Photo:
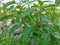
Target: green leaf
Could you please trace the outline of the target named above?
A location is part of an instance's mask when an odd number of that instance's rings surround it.
[[[55,39],[60,39],[60,33],[56,31],[53,35],[55,35],[53,36],[57,38]]]
[[[27,40],[27,39],[29,36],[32,30],[29,26],[28,28],[26,28],[23,32],[21,37],[24,41]]]
[[[13,15],[6,15],[2,17],[1,16],[0,21],[1,21],[5,19],[8,19],[13,17]]]
[[[21,24],[15,24],[15,26],[14,24],[10,30],[9,34],[13,33],[14,31],[22,26]]]
[[[20,42],[21,45],[28,45],[29,43],[28,44],[29,40],[30,34],[32,30],[32,28],[28,27],[29,28],[26,27],[22,33],[21,35]]]
[[[38,1],[39,5],[42,6],[44,4],[43,1],[39,0]]]
[[[49,33],[43,33],[40,39],[41,39],[40,42],[40,44],[38,45],[50,45],[50,38]]]
[[[27,8],[29,9],[25,9],[27,10],[21,15],[23,18],[28,15],[34,11],[34,8]]]

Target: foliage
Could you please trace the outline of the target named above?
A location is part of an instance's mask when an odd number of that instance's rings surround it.
[[[19,3],[14,0],[9,2],[3,4],[2,8],[1,6],[0,9],[0,21],[3,21],[4,22],[9,19],[12,19],[12,23],[11,21],[12,25],[10,26],[7,26],[3,27],[7,29],[4,30],[5,31],[1,33],[3,34],[0,34],[0,45],[60,45],[60,20],[59,22],[60,18],[60,14],[59,16],[60,13],[58,9],[57,11],[57,7],[60,5],[54,4],[48,4],[48,5],[43,3],[46,3],[39,0],[36,1],[37,2],[39,3],[37,4],[34,3],[35,1],[31,1],[27,0],[23,1],[24,0],[20,1],[19,2]],[[20,27],[23,23],[24,27],[24,29],[20,35],[16,36],[14,36],[13,31],[15,31],[15,29],[20,28]],[[26,6],[27,4],[27,8]],[[16,24],[18,25],[15,25]],[[11,27],[12,26],[12,29]],[[2,30],[3,31],[3,28]]]

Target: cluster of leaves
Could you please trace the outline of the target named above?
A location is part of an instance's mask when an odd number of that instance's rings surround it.
[[[55,4],[48,4],[50,5],[44,4],[45,3],[39,0],[36,1],[37,3],[38,1],[38,4],[32,3],[35,2],[35,1],[28,1],[30,0],[23,1],[23,0],[18,3],[14,0],[12,1],[11,1],[7,3],[3,4],[3,5],[0,9],[0,21],[4,21],[8,19],[12,19],[12,24],[17,23],[21,25],[22,24],[23,24],[25,28],[24,29],[21,34],[22,35],[17,36],[13,36],[13,34],[12,30],[14,31],[16,27],[21,27],[19,25],[15,25],[14,28],[12,25],[12,29],[10,29],[9,28],[10,33],[6,31],[6,30],[8,30],[8,27],[5,31],[7,32],[6,33],[2,32],[4,33],[0,35],[0,44],[3,45],[60,45],[60,29],[59,22],[60,24],[59,17],[60,19],[59,15],[60,11],[58,14],[56,7],[59,5]],[[27,4],[27,8],[26,6]],[[34,5],[31,5],[32,4]]]

